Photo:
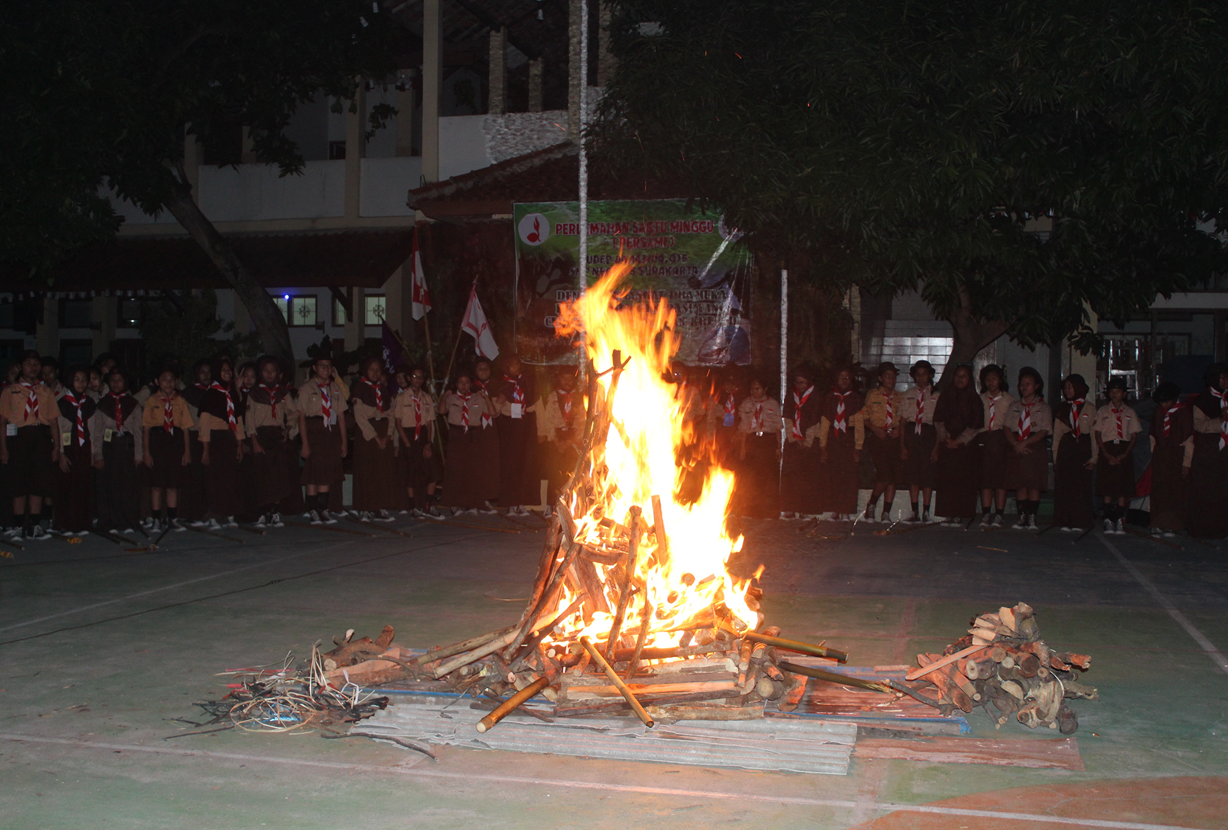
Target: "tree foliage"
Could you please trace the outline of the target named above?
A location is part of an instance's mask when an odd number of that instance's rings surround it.
[[[283,132],[298,106],[322,95],[352,101],[361,77],[384,78],[396,69],[393,48],[399,30],[373,0],[132,0],[43,2],[39,0],[7,0],[0,9],[0,75],[7,117],[0,144],[5,160],[0,177],[0,259],[25,263],[42,275],[83,242],[113,236],[119,222],[100,188],[107,186],[152,215],[168,208],[194,236],[247,303],[256,322],[289,338],[271,300],[260,301],[258,286],[192,201],[183,165],[185,132],[195,135],[208,151],[222,151],[245,126],[258,160],[279,165],[283,176],[301,172],[304,162],[300,149]],[[393,112],[385,105],[371,112],[372,125],[381,125]]]
[[[1192,287],[1224,267],[1221,241],[1202,230],[1224,219],[1228,179],[1228,79],[1218,66],[1228,46],[1228,17],[1221,2],[1100,0],[1077,4],[1052,0],[959,0],[929,4],[902,0],[640,0],[617,4],[611,39],[619,62],[592,134],[606,161],[683,177],[700,197],[717,203],[758,247],[806,260],[811,277],[843,287],[854,283],[876,293],[918,288],[935,313],[956,325],[956,349],[973,352],[1005,331],[1026,344],[1068,336],[1085,326],[1085,303],[1102,317],[1120,320],[1162,295]]]
[[[224,323],[217,317],[217,297],[214,289],[203,289],[196,292],[182,292],[159,300],[142,303],[140,322],[140,335],[145,344],[146,368],[155,371],[167,363],[178,362],[186,375],[197,362],[223,352],[238,360],[254,357],[259,345],[257,335],[236,333],[233,322]]]

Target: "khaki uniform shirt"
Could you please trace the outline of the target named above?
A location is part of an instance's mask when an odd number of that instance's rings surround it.
[[[921,423],[933,425],[933,417],[939,396],[932,386],[923,392],[916,387],[911,388],[902,394],[901,411],[901,418],[907,428],[911,428],[915,425],[918,409],[921,408]]]
[[[147,428],[164,428],[164,402],[160,393],[149,396],[145,401],[143,409],[142,427]],[[189,429],[195,424],[189,410],[190,408],[183,396],[176,394],[171,400],[173,426],[180,429]]]
[[[738,413],[738,429],[741,433],[758,435],[768,433],[780,433],[783,429],[783,421],[779,402],[770,397],[765,397],[763,401],[759,402],[754,401],[752,397],[746,397],[739,406]]]
[[[1052,410],[1049,405],[1038,399],[1030,407],[1030,427],[1029,434],[1034,435],[1040,432],[1048,434],[1053,432]],[[1026,408],[1021,400],[1015,399],[1007,409],[1003,428],[1012,434],[1013,439],[1018,440],[1020,421]]]
[[[999,392],[997,396],[991,396],[984,391],[980,396],[984,409],[984,416],[983,425],[978,432],[983,433],[1004,428],[1009,408],[1018,399],[1006,392]]]
[[[863,449],[865,437],[865,413],[864,407],[849,418],[854,434],[854,449],[859,450]],[[818,424],[807,433],[817,430],[820,448],[825,448],[831,432],[832,422],[828,417],[823,416]],[[810,445],[808,433],[807,447]]]
[[[40,381],[36,381],[32,388],[28,388],[17,382],[10,385],[0,392],[0,415],[6,424],[18,428],[36,425],[50,425],[58,419],[59,411],[54,393]],[[28,419],[25,410],[32,391],[37,403],[37,415],[32,411]]]
[[[488,416],[493,417],[496,413],[493,403],[485,392],[472,391],[467,400],[463,400],[457,393],[449,391],[444,394],[442,401],[446,414],[447,420],[450,425],[465,427],[466,405],[467,409],[468,429],[483,429],[482,416]]]
[[[277,402],[275,416],[273,405],[259,402],[249,395],[247,399],[244,418],[247,435],[254,435],[257,429],[264,427],[281,427],[286,430],[289,438],[297,433],[298,411],[296,403],[293,397],[287,393],[285,398]]]
[[[536,420],[539,439],[549,440],[578,440],[582,434],[585,417],[583,395],[578,390],[571,392],[571,413],[565,413],[557,389],[544,398],[539,398],[535,405],[538,416]]]
[[[893,389],[889,398],[879,386],[867,393],[861,413],[863,417],[863,424],[868,423],[872,428],[887,429],[887,404],[890,400],[893,421],[892,426],[898,427],[902,424],[903,395]]]
[[[300,387],[297,402],[297,409],[305,418],[322,417],[323,394],[321,388],[315,379],[310,379]],[[333,380],[328,387],[330,398],[330,404],[331,416],[328,424],[335,425],[341,423],[340,415],[349,409],[346,399],[348,394],[337,380]]]
[[[420,427],[424,429],[433,429],[436,416],[436,403],[432,395],[424,389],[416,393],[412,388],[400,391],[393,404],[392,414],[395,421],[406,430],[408,436],[413,440],[412,431]]]
[[[1100,434],[1101,441],[1106,444],[1118,441],[1117,416],[1114,412],[1111,404],[1105,404],[1096,411],[1094,426],[1094,431]],[[1120,408],[1120,412],[1122,424],[1121,440],[1127,442],[1135,435],[1141,432],[1141,424],[1137,415],[1131,407],[1123,402]]]

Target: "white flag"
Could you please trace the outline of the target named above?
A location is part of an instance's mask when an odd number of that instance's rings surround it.
[[[487,319],[481,307],[476,291],[476,282],[472,289],[462,324],[462,330],[474,337],[478,354],[490,360],[497,358],[499,351],[494,339]]]
[[[414,235],[411,261],[412,273],[411,313],[414,320],[419,320],[432,308],[430,295],[426,284],[418,242],[418,233],[415,228]]]

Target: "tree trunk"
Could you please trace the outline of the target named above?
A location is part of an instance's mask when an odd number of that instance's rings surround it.
[[[247,308],[254,328],[260,334],[262,350],[266,353],[293,362],[294,356],[286,321],[270,295],[251,274],[237,256],[229,240],[222,236],[195,202],[187,184],[175,188],[164,205],[209,257],[227,283]]]
[[[943,369],[938,387],[940,391],[949,384],[955,369],[961,363],[971,365],[978,353],[1008,331],[1010,325],[1005,321],[996,320],[986,321],[978,320],[972,312],[970,300],[965,292],[960,291],[961,305],[953,314],[946,318],[953,328],[954,335],[952,351],[947,363]]]

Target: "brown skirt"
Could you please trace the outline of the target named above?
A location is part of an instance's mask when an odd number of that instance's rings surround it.
[[[857,509],[859,482],[858,463],[854,460],[855,442],[853,433],[838,433],[833,430],[829,437],[827,445],[827,464],[820,466],[819,512],[833,512],[839,514],[853,514]],[[782,509],[786,490],[793,487],[794,482],[782,476]]]
[[[1152,480],[1150,498],[1150,523],[1152,527],[1170,531],[1180,531],[1186,528],[1189,505],[1189,479],[1183,476],[1184,446],[1167,446],[1161,442],[1154,449],[1151,462]]]
[[[781,478],[785,485],[780,495],[780,510],[786,512],[794,512],[806,515],[816,514],[828,508],[819,506],[823,502],[820,481],[823,476],[825,485],[830,479],[831,461],[825,469],[820,464],[820,454],[818,446],[807,448],[803,443],[790,441],[784,445]]]
[[[980,448],[973,442],[954,449],[940,445],[937,464],[935,514],[949,519],[970,518],[976,515],[979,490],[979,458]]]
[[[496,422],[499,440],[499,470],[500,476],[499,497],[502,507],[537,504],[540,500],[540,465],[537,458],[538,443],[535,413],[525,413],[523,418],[500,417]]]
[[[293,446],[286,440],[284,430],[276,425],[257,428],[255,438],[263,451],[259,453],[253,452],[251,458],[253,506],[259,509],[279,504],[297,488],[291,475]]]
[[[1228,510],[1224,509],[1228,501],[1228,448],[1221,450],[1218,445],[1220,438],[1219,433],[1196,433],[1191,470],[1189,528],[1192,537],[1218,539],[1228,537]]]
[[[390,440],[382,451],[375,439],[367,440],[360,434],[354,442],[353,453],[353,509],[366,512],[397,509],[403,499],[398,499],[398,493],[402,489],[398,478],[396,448]],[[369,421],[378,437],[389,436],[390,419]]]
[[[476,431],[480,465],[476,473],[477,485],[479,489],[479,507],[483,501],[498,502],[500,495],[500,441],[498,429],[493,424],[485,428],[478,427]],[[470,433],[476,432],[471,428]]]
[[[320,416],[306,418],[306,440],[310,449],[310,455],[305,461],[301,474],[301,484],[309,486],[321,486],[330,487],[344,480],[343,458],[341,454],[342,440],[341,431],[343,427],[340,423],[333,425],[330,429],[326,429]]]
[[[153,464],[146,469],[146,484],[151,487],[158,488],[177,489],[181,487],[186,476],[186,470],[182,462],[184,454],[184,442],[183,431],[177,428],[171,433],[160,427],[149,428],[148,445]]]
[[[931,457],[937,442],[936,428],[929,424],[921,424],[921,434],[917,435],[914,424],[905,424],[903,428],[903,440],[909,456],[903,463],[903,484],[925,488],[933,488],[936,478],[936,463]]]
[[[903,461],[901,451],[901,439],[899,435],[893,438],[881,439],[871,431],[867,430],[865,438],[865,447],[869,451],[875,470],[875,481],[880,484],[897,485],[903,481]]]
[[[1091,527],[1095,521],[1093,506],[1093,471],[1084,467],[1091,457],[1093,437],[1086,432],[1076,438],[1072,433],[1068,433],[1060,440],[1054,467],[1054,510],[1053,523],[1060,527],[1083,528]]]
[[[68,473],[60,473],[54,511],[55,526],[59,531],[76,532],[91,530],[94,507],[94,484],[95,470],[92,464],[92,452],[91,443],[88,437],[84,445],[80,445],[74,440],[71,446],[62,450],[70,465]]]
[[[466,432],[462,426],[449,425],[449,436],[444,477],[444,490],[440,502],[447,506],[465,509],[480,507],[485,499],[483,488],[486,482],[482,467],[489,460],[484,457],[480,428],[471,428]]]
[[[1028,453],[1020,453],[1008,446],[1009,459],[1006,490],[1021,490],[1025,489],[1043,491],[1048,489],[1049,455],[1043,440],[1030,446]],[[1014,433],[1009,433],[1004,436],[1008,443],[1017,440]]]
[[[996,429],[981,434],[978,438],[978,442],[981,446],[980,463],[980,478],[979,485],[982,489],[1003,490],[1012,488],[1010,480],[1011,451],[1006,429]]]
[[[234,433],[227,429],[210,431],[209,452],[210,462],[204,469],[206,499],[208,504],[207,517],[220,519],[239,515],[244,509],[242,479],[238,457],[238,441]]]
[[[1103,447],[1098,458],[1096,470],[1096,495],[1101,497],[1118,498],[1132,498],[1135,494],[1135,481],[1133,457],[1130,453],[1116,465],[1109,465],[1107,454]],[[1121,450],[1116,450],[1113,455],[1119,454]]]
[[[752,518],[777,518],[779,514],[779,470],[777,456],[779,433],[771,432],[760,436],[746,435],[746,454],[739,467],[739,473],[735,480],[735,499],[740,515]]]

